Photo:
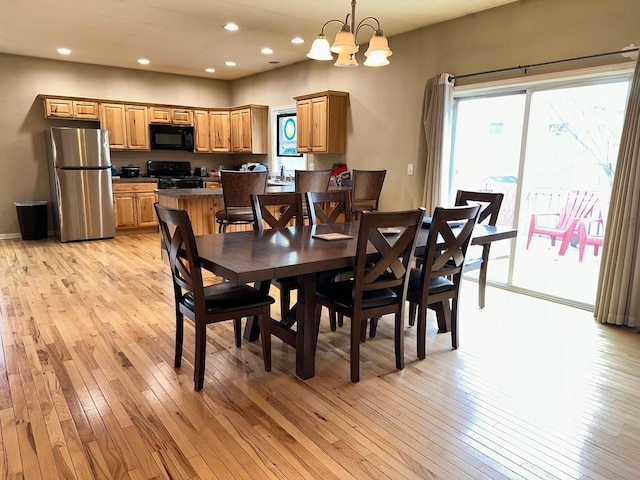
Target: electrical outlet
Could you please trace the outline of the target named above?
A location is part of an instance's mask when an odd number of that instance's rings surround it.
[[[413,164],[408,164],[407,167],[407,175],[413,175],[414,171],[413,170]]]

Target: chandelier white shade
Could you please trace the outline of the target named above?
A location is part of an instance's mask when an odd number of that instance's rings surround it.
[[[374,17],[366,17],[355,26],[355,17],[356,0],[351,0],[351,13],[347,15],[345,21],[337,20],[329,20],[323,26],[321,32],[314,41],[307,57],[315,60],[328,61],[334,59],[332,52],[339,55],[334,65],[340,67],[354,67],[359,65],[355,57],[359,48],[356,40],[361,28],[370,27],[374,32],[365,55],[366,59],[363,65],[374,67],[389,65],[388,57],[393,54],[388,45],[388,41],[381,30],[379,21]],[[325,26],[336,21],[342,25],[331,47],[324,33]],[[376,26],[371,25],[368,20],[375,21]]]

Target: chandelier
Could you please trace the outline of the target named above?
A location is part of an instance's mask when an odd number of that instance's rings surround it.
[[[327,21],[323,26],[321,32],[314,41],[307,57],[315,60],[328,61],[333,60],[332,52],[339,55],[334,65],[340,67],[355,67],[359,65],[355,57],[359,47],[356,43],[356,39],[361,28],[368,27],[374,31],[374,35],[370,38],[369,46],[365,54],[366,59],[363,65],[373,67],[389,65],[388,57],[393,54],[389,48],[387,39],[380,27],[379,21],[374,17],[367,17],[360,21],[356,27],[355,18],[356,0],[351,0],[351,13],[347,15],[344,22],[336,19]],[[324,33],[325,26],[333,22],[339,22],[342,26],[331,47]],[[375,21],[377,27],[365,22],[369,20]]]

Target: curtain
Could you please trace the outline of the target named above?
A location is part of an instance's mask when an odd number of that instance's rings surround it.
[[[632,327],[640,326],[640,261],[638,253],[640,236],[640,223],[638,218],[640,211],[640,62],[637,62],[633,79],[624,122],[607,220],[594,314],[596,320],[602,323],[621,325]]]
[[[435,207],[443,204],[441,185],[445,185],[447,181],[445,177],[446,170],[443,166],[449,163],[449,145],[453,100],[453,84],[449,74],[440,74],[428,80],[425,90],[424,103],[424,116],[423,121],[426,144],[426,170],[422,201],[422,204],[426,209],[428,215]]]

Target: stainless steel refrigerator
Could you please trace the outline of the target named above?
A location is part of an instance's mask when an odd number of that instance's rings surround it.
[[[108,238],[115,237],[115,227],[111,171],[111,163],[107,130],[53,127],[46,132],[48,150],[53,222],[56,235],[62,242]]]

